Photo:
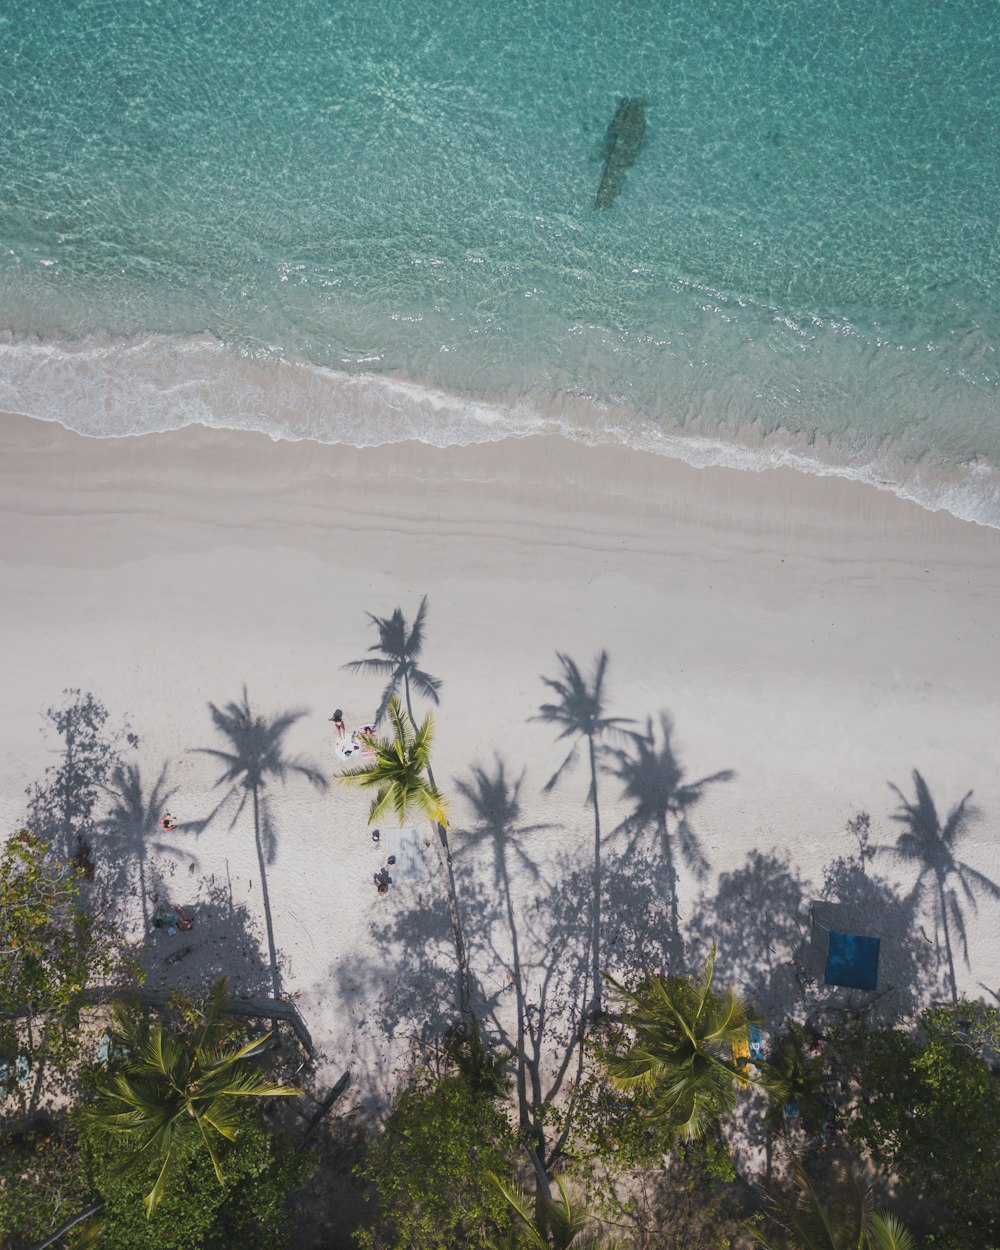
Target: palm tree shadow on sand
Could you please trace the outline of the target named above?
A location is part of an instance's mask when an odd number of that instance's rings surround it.
[[[269,719],[255,713],[250,705],[247,690],[244,685],[241,703],[228,703],[222,710],[211,702],[208,706],[216,729],[230,743],[230,749],[196,748],[195,753],[208,755],[223,765],[223,771],[215,786],[226,788],[223,796],[208,817],[191,827],[199,834],[228,806],[235,802],[236,806],[229,828],[235,827],[248,803],[252,805],[254,833],[260,877],[273,997],[277,1000],[281,995],[280,976],[267,881],[266,867],[274,861],[277,844],[269,797],[272,786],[297,774],[319,790],[325,790],[328,782],[322,772],[311,763],[284,755],[282,740],[290,728],[307,713],[301,710],[285,712]]]
[[[592,806],[594,823],[593,860],[591,888],[591,999],[590,1012],[597,1019],[602,1011],[601,902],[603,883],[601,855],[602,837],[598,791],[599,763],[605,748],[604,739],[610,735],[623,735],[629,732],[623,727],[632,723],[629,718],[613,717],[606,715],[606,697],[604,685],[609,659],[607,651],[603,649],[596,658],[589,681],[574,660],[565,654],[557,652],[562,674],[558,677],[541,679],[557,696],[556,701],[541,705],[533,720],[546,722],[560,729],[556,741],[573,740],[569,752],[543,788],[549,793],[576,762],[581,744],[586,743],[590,780],[585,802]]]
[[[1000,901],[1000,885],[956,857],[956,846],[978,814],[971,804],[971,790],[953,807],[942,824],[927,783],[915,768],[912,773],[916,796],[912,802],[891,782],[890,787],[900,800],[900,807],[891,819],[904,827],[893,846],[879,846],[873,849],[917,866],[918,874],[913,890],[914,903],[920,904],[929,892],[934,927],[934,946],[940,962],[943,952],[952,1002],[959,1001],[952,930],[960,943],[966,967],[969,959],[965,921],[958,891],[951,883],[956,881],[973,912],[977,911],[976,888]]]
[[[404,703],[411,720],[416,724],[411,701],[411,686],[435,703],[439,703],[440,679],[425,672],[417,666],[422,649],[427,606],[426,594],[422,599],[413,625],[409,626],[401,608],[396,608],[389,617],[381,618],[371,613],[366,613],[379,634],[379,640],[368,649],[376,654],[363,659],[346,663],[342,667],[346,670],[389,678],[383,691],[375,717],[376,725],[383,719],[391,698],[403,687]]]
[[[528,1095],[529,1070],[534,1058],[527,1053],[527,1008],[518,930],[515,914],[508,854],[512,854],[532,881],[539,880],[540,870],[520,844],[525,837],[551,827],[544,824],[523,825],[520,793],[524,779],[524,770],[514,782],[508,778],[504,761],[496,754],[492,774],[479,766],[472,767],[472,782],[458,782],[457,788],[470,804],[476,820],[463,841],[463,863],[482,847],[489,848],[492,862],[492,881],[502,906],[511,953],[497,949],[489,928],[490,967],[505,969],[505,980],[489,1005],[495,1024],[500,997],[509,989],[514,991],[515,1025],[513,1044],[520,1126],[523,1133],[530,1130],[530,1103]],[[537,1071],[532,1067],[531,1081],[533,1088],[538,1086]]]
[[[147,927],[150,920],[150,895],[159,892],[160,882],[152,860],[154,856],[169,855],[188,858],[195,868],[199,860],[188,851],[182,851],[175,843],[162,841],[158,836],[162,826],[161,822],[175,792],[167,785],[168,765],[164,764],[152,786],[146,789],[138,763],[117,765],[112,781],[115,798],[110,812],[103,823],[109,862],[114,865],[108,883],[114,897],[122,897],[138,889],[143,926]],[[176,824],[174,830],[181,833],[184,827]]]
[[[648,718],[645,735],[633,734],[627,746],[609,749],[605,769],[621,782],[624,798],[631,802],[631,812],[615,831],[628,836],[626,855],[633,856],[639,851],[645,839],[650,836],[659,854],[659,874],[665,888],[668,911],[668,957],[680,958],[682,954],[678,889],[677,858],[681,859],[697,881],[704,881],[709,869],[709,864],[689,817],[690,810],[703,798],[705,789],[715,783],[731,780],[736,774],[728,768],[694,781],[686,781],[684,770],[677,759],[672,743],[673,723],[666,711],[659,714],[659,743],[652,716]]]
[[[481,872],[464,890],[485,897],[471,912],[481,919],[475,934],[483,966],[499,971],[500,983],[482,1007],[492,1033],[513,1055],[520,1131],[538,1169],[551,1170],[564,1149],[570,1124],[555,1132],[547,1124],[546,1111],[561,1092],[574,1088],[581,1078],[582,1034],[588,995],[590,936],[587,920],[590,870],[579,866],[575,857],[565,858],[546,874],[525,851],[522,840],[554,826],[523,823],[521,795],[525,773],[513,780],[498,755],[491,771],[474,766],[470,782],[460,782],[457,787],[469,803],[475,822],[463,838],[463,867],[469,868],[476,847],[489,849],[492,871],[489,885]],[[512,874],[512,860],[516,860],[522,871]]]

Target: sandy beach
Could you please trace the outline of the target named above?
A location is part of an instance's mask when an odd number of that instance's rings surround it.
[[[176,433],[99,441],[17,415],[0,417],[0,643],[5,660],[0,747],[0,814],[7,833],[24,823],[24,791],[54,758],[42,715],[68,687],[91,691],[141,738],[136,758],[149,782],[168,764],[172,811],[181,825],[160,865],[172,899],[198,914],[215,882],[261,933],[260,888],[251,824],[230,805],[195,838],[183,825],[202,822],[221,798],[218,763],[195,749],[222,747],[207,710],[242,698],[264,715],[301,710],[284,746],[332,779],[325,793],[293,774],[270,794],[276,850],[267,874],[284,992],[293,995],[332,1071],[352,1066],[358,1089],[378,1094],[423,1001],[432,1020],[452,953],[434,849],[427,850],[426,875],[378,897],[371,876],[385,859],[366,829],[366,799],[335,784],[333,707],[343,707],[352,726],[372,717],[382,688],[377,679],[342,671],[376,640],[366,614],[414,613],[426,593],[429,611],[422,667],[443,680],[434,757],[438,783],[453,798],[452,837],[484,1014],[503,1025],[506,934],[492,919],[498,901],[491,847],[468,836],[476,817],[458,788],[475,764],[521,777],[521,824],[543,827],[521,839],[529,864],[510,857],[513,892],[528,929],[540,915],[538,895],[588,869],[592,837],[583,766],[545,795],[542,788],[566,752],[550,725],[533,720],[562,651],[588,670],[597,652],[608,649],[608,713],[639,721],[670,713],[674,748],[689,780],[732,769],[732,779],[709,786],[689,818],[711,870],[700,882],[679,862],[680,917],[705,933],[712,903],[755,851],[782,856],[801,887],[795,923],[804,935],[829,862],[856,849],[845,825],[860,811],[870,812],[873,842],[895,842],[896,785],[912,798],[912,770],[924,776],[942,818],[971,789],[976,815],[956,853],[964,863],[1000,882],[1000,532],[935,514],[859,483],[773,471],[704,470],[621,448],[535,438],[440,451],[416,443],[362,450],[192,427]],[[154,966],[153,982],[224,966],[249,986],[260,973],[260,950],[221,929],[195,923],[188,960]],[[957,960],[960,989],[1000,992],[1000,906],[982,896],[965,906],[969,962]],[[733,929],[786,931],[763,882],[761,896],[738,898],[723,919]],[[605,907],[609,964],[632,905],[613,890]],[[602,821],[610,831],[629,813],[614,777],[601,779]],[[909,887],[915,872],[883,856],[877,869]],[[656,958],[656,933],[628,930]],[[107,900],[135,920],[135,898]],[[914,945],[934,939],[927,920]]]

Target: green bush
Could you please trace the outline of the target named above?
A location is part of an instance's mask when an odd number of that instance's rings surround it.
[[[147,1220],[142,1202],[159,1170],[159,1159],[116,1173],[116,1167],[132,1153],[132,1146],[118,1138],[85,1133],[80,1146],[96,1192],[105,1200],[102,1250],[227,1250],[230,1246],[246,1250],[269,1250],[289,1244],[288,1196],[301,1187],[310,1170],[310,1158],[291,1141],[269,1129],[258,1109],[249,1107],[243,1112],[237,1140],[220,1150],[220,1161],[226,1184],[220,1186],[206,1152],[191,1138],[182,1145],[171,1185],[153,1216]]]
[[[510,1175],[517,1166],[517,1140],[500,1105],[489,1093],[480,1092],[463,1074],[440,1077],[425,1076],[395,1098],[389,1119],[371,1144],[366,1161],[358,1168],[358,1175],[371,1184],[376,1210],[373,1226],[356,1235],[360,1245],[368,1250],[450,1250],[483,1245],[491,1234],[510,1225],[510,1213],[489,1174]]]
[[[955,1006],[924,1010],[915,1034],[896,1029],[867,1030],[861,1025],[837,1038],[837,1045],[863,1079],[863,1092],[849,1125],[849,1135],[885,1174],[897,1174],[944,1213],[930,1218],[942,1227],[923,1240],[928,1245],[956,1250],[1000,1248],[1000,1154],[996,1147],[996,1132],[1000,1117],[1000,1081],[994,1071],[1000,1034],[1000,1012],[982,1004],[959,1001]]]

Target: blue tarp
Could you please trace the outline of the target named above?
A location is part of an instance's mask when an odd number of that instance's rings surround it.
[[[824,979],[827,984],[873,991],[877,987],[880,939],[831,931],[829,935],[829,946]]]

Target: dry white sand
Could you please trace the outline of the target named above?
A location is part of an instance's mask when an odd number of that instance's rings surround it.
[[[88,440],[51,425],[9,415],[0,419],[0,639],[4,676],[0,744],[0,827],[11,832],[23,821],[25,787],[53,760],[40,713],[68,686],[94,691],[116,719],[126,713],[142,741],[138,758],[149,781],[169,762],[173,813],[182,822],[203,820],[219,799],[216,764],[191,748],[220,746],[206,707],[239,699],[245,683],[254,708],[266,715],[302,708],[286,748],[336,774],[330,713],[339,703],[355,724],[372,715],[381,687],[378,680],[341,671],[376,639],[364,613],[415,612],[423,593],[430,600],[423,667],[443,680],[435,756],[438,783],[454,797],[452,830],[480,982],[503,1020],[509,938],[478,933],[498,899],[488,847],[461,854],[472,815],[454,785],[499,753],[512,779],[523,773],[521,823],[548,826],[523,842],[542,877],[510,859],[528,946],[537,937],[543,965],[568,957],[534,895],[589,864],[592,841],[583,765],[548,796],[541,788],[563,756],[550,726],[529,720],[547,695],[541,676],[557,674],[557,649],[589,669],[596,652],[608,648],[608,712],[638,719],[670,711],[676,751],[690,779],[732,768],[735,779],[709,788],[691,818],[713,871],[701,886],[681,867],[681,911],[685,921],[711,905],[719,876],[742,868],[753,850],[785,852],[804,880],[803,906],[819,891],[824,865],[853,849],[844,825],[859,809],[871,812],[875,841],[895,840],[893,781],[912,797],[911,770],[920,769],[943,815],[971,788],[978,814],[957,850],[962,861],[1000,881],[1000,648],[1000,533],[930,512],[860,484],[775,471],[698,470],[654,456],[545,438],[442,451],[411,444],[364,451],[203,429],[121,440]],[[283,978],[333,1069],[351,1064],[362,1087],[390,1082],[388,1035],[425,1001],[434,1020],[431,961],[439,957],[448,992],[449,931],[438,878],[376,896],[371,875],[384,859],[366,832],[366,799],[335,785],[322,795],[294,776],[270,793],[277,849],[268,875]],[[260,885],[248,812],[230,829],[232,807],[197,837],[175,835],[179,852],[160,861],[174,902],[204,906],[211,876],[259,923]],[[961,989],[1000,991],[1000,906],[980,894],[976,913],[966,904],[969,963],[957,961]],[[207,912],[189,936],[193,954],[172,970],[227,967],[237,985],[261,979],[260,958]],[[758,929],[785,930],[780,901],[765,879],[726,921],[759,949]],[[606,907],[609,950],[625,929],[656,958],[657,933],[644,934],[620,892]],[[627,813],[612,777],[601,780],[607,829]],[[568,898],[567,932],[585,933],[584,899]]]

